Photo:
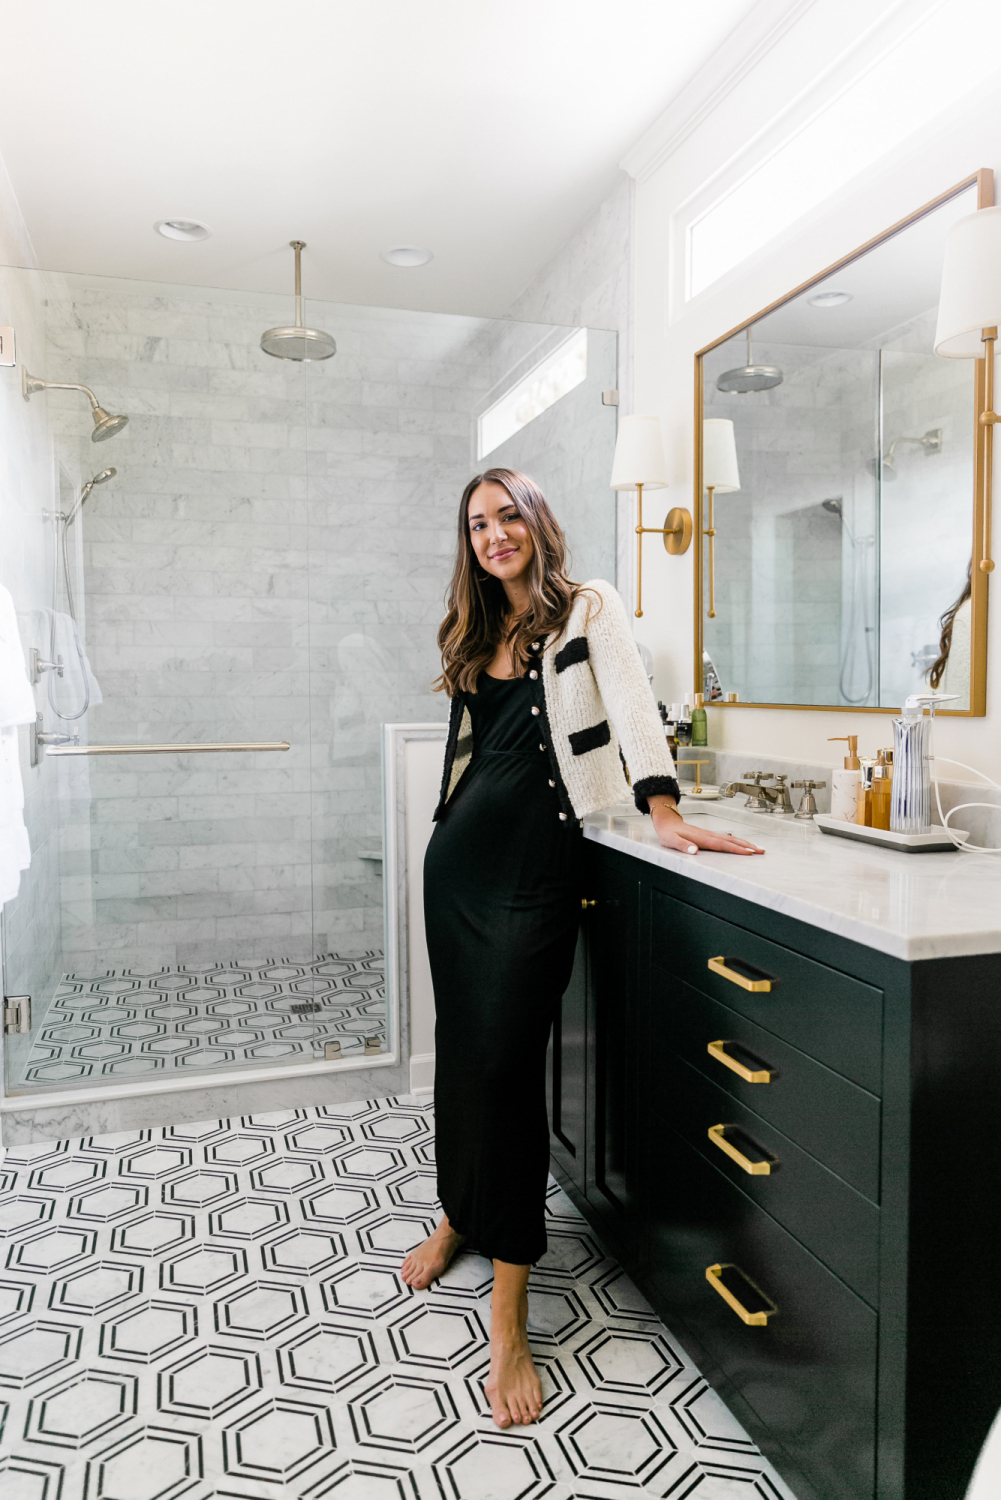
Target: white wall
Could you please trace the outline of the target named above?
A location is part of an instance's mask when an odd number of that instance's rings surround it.
[[[819,1],[789,9],[784,28],[761,41],[756,60],[714,77],[708,71],[631,155],[626,164],[636,177],[634,291],[635,409],[662,414],[672,477],[667,504],[693,505],[693,369],[695,352],[981,166],[1001,167],[1001,124],[996,77],[971,87],[964,101],[934,120],[689,304],[670,299],[678,282],[672,216],[731,166],[735,155],[786,110],[802,109],[828,85],[833,67],[860,75],[874,63],[892,77],[893,60],[877,61],[891,23],[903,30],[930,9],[920,0],[906,4]],[[888,716],[838,712],[740,709],[710,711],[710,743],[730,750],[753,750],[834,763],[826,737],[857,729],[866,752],[891,740]],[[645,552],[643,637],[655,650],[657,695],[674,700],[693,687],[693,552],[673,559],[648,541]],[[991,609],[987,719],[941,721],[937,748],[1001,777],[1001,597]],[[941,12],[963,26],[968,3]],[[817,159],[810,170],[823,176],[827,164]],[[969,48],[978,49],[978,37],[970,30]]]

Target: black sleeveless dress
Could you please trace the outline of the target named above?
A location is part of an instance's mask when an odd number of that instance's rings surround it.
[[[515,1264],[532,1264],[546,1254],[545,1203],[549,1157],[549,1131],[545,1092],[545,1060],[551,1025],[572,970],[580,913],[582,832],[575,819],[563,820],[531,708],[528,678],[501,680],[482,674],[475,694],[463,695],[473,723],[473,756],[431,836],[424,863],[425,921],[436,1008],[435,1112],[438,1191],[452,1227],[484,1256]]]

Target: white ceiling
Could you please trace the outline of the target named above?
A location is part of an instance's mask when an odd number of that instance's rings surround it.
[[[753,7],[753,0],[478,0],[101,0],[0,0],[4,61],[0,106],[0,149],[42,268],[266,291],[291,288],[291,237],[307,240],[303,272],[306,297],[500,316],[616,183],[620,158]],[[154,221],[168,217],[200,218],[214,233],[202,243],[172,243],[153,233]],[[378,253],[398,243],[429,246],[436,259],[419,270],[388,267]]]

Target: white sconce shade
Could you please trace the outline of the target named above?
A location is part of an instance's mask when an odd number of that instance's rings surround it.
[[[641,485],[647,490],[668,487],[668,471],[659,416],[653,415],[634,415],[620,418],[610,486],[617,491],[634,489]]]
[[[936,354],[950,358],[980,358],[984,356],[982,329],[1001,325],[1001,206],[979,210],[956,221],[948,231],[944,255],[940,300],[934,346]]]
[[[734,492],[740,489],[740,483],[733,422],[727,419],[705,419],[703,425],[703,473],[702,480],[704,488],[713,488],[718,493]]]

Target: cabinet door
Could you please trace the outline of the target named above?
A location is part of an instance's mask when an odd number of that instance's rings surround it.
[[[758,1418],[751,1432],[770,1449],[776,1441],[792,1460],[787,1478],[801,1500],[867,1500],[874,1492],[877,1314],[688,1144],[665,1129],[661,1142],[660,1170],[654,1180],[656,1211],[652,1228],[653,1254],[646,1289],[675,1328],[680,1319]],[[725,1283],[744,1311],[762,1320],[749,1326],[706,1277],[711,1268]],[[781,1472],[784,1466],[780,1454],[772,1454]]]
[[[616,1250],[635,1268],[642,1246],[640,1203],[641,1109],[646,1048],[637,990],[636,967],[638,920],[638,882],[599,860],[592,864],[595,906],[587,912],[589,1084],[589,1148],[586,1198],[600,1216]]]
[[[586,1071],[587,947],[583,930],[579,936],[571,981],[563,997],[553,1028],[547,1079],[551,1126],[551,1153],[555,1162],[582,1193],[586,1188],[586,1160],[585,1153],[587,1085]]]

